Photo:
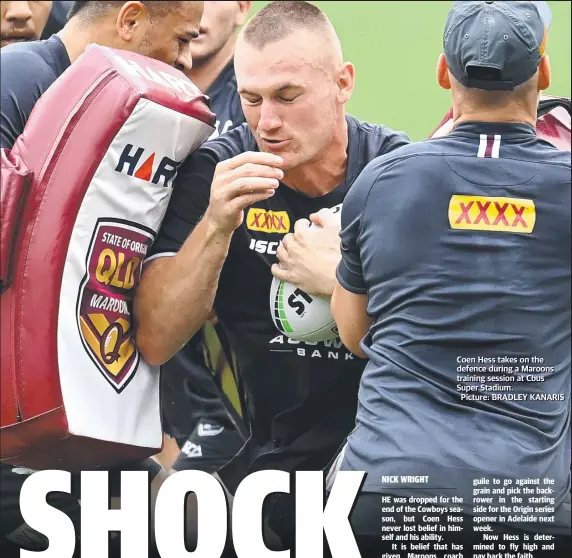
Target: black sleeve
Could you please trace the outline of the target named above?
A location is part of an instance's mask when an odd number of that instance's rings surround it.
[[[22,133],[33,108],[43,92],[56,78],[53,71],[45,61],[34,53],[11,47],[4,47],[0,54],[0,147],[11,149],[17,139]],[[43,82],[47,83],[46,87],[42,86]]]
[[[149,252],[147,260],[160,255],[173,255],[178,251],[201,219],[209,205],[211,184],[218,160],[214,152],[208,149],[200,148],[190,155],[181,166],[178,173],[171,198],[157,238]]]

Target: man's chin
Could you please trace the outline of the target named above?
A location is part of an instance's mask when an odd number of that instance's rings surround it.
[[[195,53],[191,49],[191,54],[194,68],[200,68],[211,60],[218,52],[208,49],[202,48]]]
[[[293,161],[295,157],[291,151],[287,149],[276,149],[272,148],[263,142],[257,142],[259,151],[266,153],[271,153],[277,155],[283,159],[284,163],[281,170],[286,170],[286,166],[287,167],[291,168]]]

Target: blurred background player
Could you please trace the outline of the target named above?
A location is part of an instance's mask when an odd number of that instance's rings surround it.
[[[570,412],[571,166],[570,151],[560,150],[536,136],[537,110],[540,92],[550,87],[551,71],[545,48],[551,17],[546,2],[456,2],[447,19],[437,71],[439,86],[452,92],[453,129],[447,136],[413,144],[372,162],[354,184],[342,208],[342,257],[331,307],[343,341],[355,354],[369,359],[361,381],[356,426],[333,471],[364,471],[368,474],[352,515],[352,526],[367,557],[391,551],[391,542],[379,536],[381,525],[391,520],[392,527],[424,523],[423,513],[386,513],[384,497],[432,498],[446,504],[444,513],[434,509],[442,544],[462,544],[466,553],[485,538],[472,525],[485,516],[474,508],[474,486],[516,486],[526,478],[539,485],[523,495],[526,508],[511,507],[523,499],[491,500],[486,529],[502,540],[518,535],[518,541],[537,540],[536,534],[548,535],[550,549],[535,548],[535,556],[563,556],[570,545]],[[459,371],[459,362],[482,364],[478,372]],[[550,493],[549,501],[534,497]],[[446,511],[457,504],[459,512]],[[451,514],[461,521],[448,521]]]
[[[252,3],[251,1],[205,1],[204,10],[198,37],[192,40],[190,46],[193,62],[193,66],[188,74],[189,78],[204,92],[208,95],[211,101],[211,107],[217,118],[215,131],[212,137],[219,135],[241,124],[245,121],[236,85],[236,79],[234,69],[234,51],[237,38],[237,32],[246,22]]]
[[[162,398],[165,432],[171,437],[165,439],[165,448],[156,458],[168,470],[178,457],[177,467],[202,470],[211,472],[228,462],[241,447],[248,434],[242,418],[243,404],[231,350],[221,327],[214,316],[174,357],[163,366],[162,383]],[[236,83],[234,68],[234,52],[238,29],[246,22],[252,1],[206,1],[198,37],[190,42],[193,65],[187,76],[211,99],[211,110],[216,114],[216,128],[211,137],[215,137],[245,122]]]
[[[0,49],[13,43],[36,41],[40,38],[46,26],[52,7],[52,1],[27,1],[21,0],[15,1],[3,0],[0,3]]]

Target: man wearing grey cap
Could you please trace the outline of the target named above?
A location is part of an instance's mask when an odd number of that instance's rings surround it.
[[[343,342],[352,352],[369,360],[361,380],[356,426],[329,473],[328,488],[338,471],[365,471],[367,475],[350,520],[364,557],[390,555],[481,555],[560,556],[570,544],[570,508],[571,214],[571,152],[561,151],[537,137],[535,129],[539,94],[550,86],[550,66],[545,50],[550,11],[545,2],[462,2],[454,4],[447,19],[437,71],[439,85],[452,93],[454,125],[450,135],[405,146],[370,162],[353,186],[342,206],[342,255],[331,307]]]

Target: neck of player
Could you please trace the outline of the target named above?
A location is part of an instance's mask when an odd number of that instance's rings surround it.
[[[214,54],[203,59],[194,58],[192,68],[188,75],[192,82],[204,93],[206,93],[220,74],[233,58],[236,39],[234,35],[221,49]]]
[[[109,32],[109,27],[96,23],[92,23],[88,24],[82,21],[78,15],[67,22],[65,26],[57,35],[64,45],[71,63],[73,63],[84,51],[89,44],[93,43],[101,45],[113,45],[113,38]]]
[[[523,104],[513,104],[490,108],[483,108],[461,104],[454,106],[454,126],[464,122],[510,123],[524,123],[536,127],[536,112],[537,103]]]
[[[331,142],[320,154],[317,158],[286,171],[282,183],[311,197],[319,197],[327,194],[345,181],[348,163],[348,126],[343,113],[337,125],[337,129]]]

